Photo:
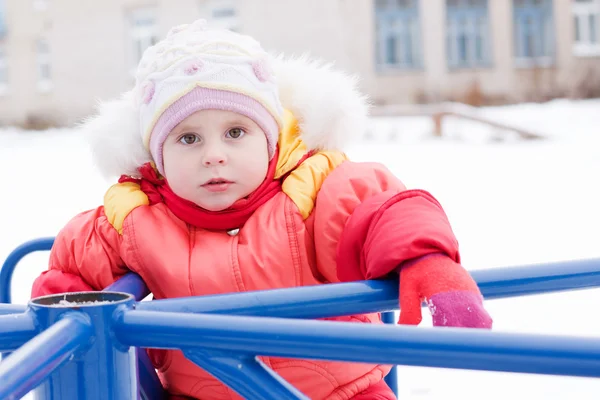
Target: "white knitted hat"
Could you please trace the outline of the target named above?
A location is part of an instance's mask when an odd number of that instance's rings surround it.
[[[198,20],[191,24],[181,25],[171,29],[166,38],[145,51],[136,72],[135,96],[139,111],[142,139],[145,147],[149,150],[160,173],[164,174],[162,158],[162,146],[170,131],[185,118],[197,111],[204,109],[222,109],[242,114],[255,121],[265,133],[269,149],[269,156],[273,157],[282,123],[283,110],[278,95],[278,88],[271,67],[272,57],[261,48],[260,44],[251,37],[224,30],[208,30],[205,20]]]

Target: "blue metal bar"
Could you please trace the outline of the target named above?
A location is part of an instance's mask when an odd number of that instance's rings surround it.
[[[119,341],[127,345],[160,348],[175,348],[184,349],[199,347],[207,351],[231,351],[239,354],[391,364],[445,368],[531,373],[588,377],[600,377],[600,339],[514,334],[459,328],[434,328],[426,329],[410,326],[391,326],[323,321],[213,315],[191,315],[183,313],[165,313],[133,310],[123,312],[115,321],[114,331]]]
[[[57,322],[21,347],[0,363],[0,399],[16,399],[20,398],[38,385],[53,372],[64,364],[79,350],[86,346],[91,338],[93,333],[89,321],[80,317],[71,315]]]
[[[149,357],[145,350],[141,348],[136,348],[137,356],[137,360],[139,383],[140,396],[141,400],[160,400],[169,398],[167,392],[165,391],[153,365],[151,362]]]
[[[1,304],[0,302],[0,316],[3,315],[18,314],[22,313],[26,311],[26,306],[22,305],[8,304]]]
[[[398,371],[397,366],[394,365],[388,374],[385,378],[386,382],[392,391],[398,396]],[[381,318],[382,316],[382,321],[386,324],[391,325],[395,325],[397,320],[395,312],[391,311],[393,312],[388,312],[382,313]]]
[[[23,243],[11,252],[0,269],[0,303],[11,303],[11,281],[14,270],[19,261],[27,255],[33,252],[40,251],[46,251],[51,249],[54,242],[54,237],[37,239]]]
[[[243,355],[244,356],[212,351],[203,351],[199,349],[189,349],[184,351],[184,355],[203,369],[234,390],[245,399],[252,400],[310,400],[306,396],[286,381],[255,357]]]
[[[472,273],[487,299],[494,299],[575,289],[581,289],[600,286],[600,259],[562,262],[549,264],[476,271]],[[368,290],[356,297],[348,293],[349,298],[333,296],[325,299],[329,304],[324,305],[314,298],[314,304],[300,304],[301,311],[295,310],[293,304],[278,302],[273,299],[258,297],[251,299],[252,296],[262,296],[260,292],[231,295],[205,297],[201,307],[209,310],[200,309],[194,312],[232,312],[228,307],[238,308],[239,314],[252,315],[272,315],[292,317],[299,313],[299,318],[318,318],[323,316],[344,315],[365,312],[382,311],[397,308],[397,284],[393,281],[383,283],[383,292],[378,293],[380,306],[362,305],[367,297],[374,294]],[[25,243],[10,255],[17,257],[16,261],[7,259],[0,273],[0,300],[7,295],[10,302],[10,279],[16,263],[30,251],[50,250],[54,238],[48,238]],[[181,311],[187,307],[183,304],[191,299],[177,299],[181,304],[166,304],[170,311]],[[319,311],[326,307],[341,310],[348,304],[348,310],[325,315]],[[150,305],[149,309],[155,306],[162,308],[165,304],[159,303],[173,300],[162,300],[149,303],[140,303]],[[237,304],[231,299],[222,298],[226,296],[240,297],[247,294],[249,296]],[[283,289],[286,293],[270,292],[281,297],[291,295],[290,291],[300,290],[296,289]],[[259,310],[252,310],[252,306],[246,308],[249,299],[259,306]],[[45,248],[38,248],[37,243],[49,240]],[[322,288],[328,290],[331,286],[354,285],[355,283],[336,285],[328,285]],[[158,380],[151,365],[147,370]],[[349,300],[358,303],[358,308],[349,305]],[[148,293],[143,290],[136,292],[136,298],[143,293]],[[224,300],[232,302],[227,304],[217,304]],[[24,252],[19,250],[24,247],[29,249]],[[145,357],[146,353],[140,352],[141,358]],[[335,290],[349,289],[341,287]],[[313,287],[300,289],[317,289]],[[390,290],[396,292],[393,296]],[[394,375],[390,373],[389,380]],[[20,307],[17,312],[23,311]]]
[[[600,287],[600,259],[578,260],[518,266],[472,271],[471,274],[476,281],[486,299],[496,299],[538,294],[571,290],[576,290]]]
[[[76,318],[80,318],[90,322],[90,335],[94,338],[88,342],[84,352],[79,353],[72,361],[55,371],[35,389],[36,400],[94,400],[117,399],[137,399],[139,394],[137,365],[135,348],[124,346],[116,340],[112,332],[113,316],[121,310],[133,309],[135,301],[132,295],[114,292],[80,292],[39,297],[30,301],[30,308],[35,314],[42,329],[56,322]],[[32,356],[32,360],[22,360],[25,369],[29,363],[37,362],[36,356]],[[47,342],[44,347],[53,348]],[[80,311],[75,314],[73,310]]]
[[[241,293],[168,299],[141,303],[137,306],[138,310],[202,313],[210,313],[311,319],[325,317],[384,311],[398,309],[398,282],[393,280],[387,281],[366,281],[338,284],[319,285],[294,288],[246,292]]]
[[[150,292],[142,278],[136,273],[130,272],[125,275],[103,290],[104,291],[116,292],[120,292],[127,293],[133,295],[136,301],[140,301],[150,294]]]
[[[380,281],[372,281],[355,282],[230,294],[158,300],[138,304],[138,310],[228,314],[295,318],[320,318],[333,316],[385,311],[398,309],[398,280]],[[470,272],[487,300],[563,291],[600,287],[600,259],[582,260],[474,271]]]
[[[192,298],[161,300],[140,304],[137,309],[188,312],[304,318],[315,318],[390,310],[398,308],[398,283],[394,280],[389,281],[368,281],[298,288],[251,292]],[[476,271],[471,272],[487,300],[512,297],[528,294],[537,294],[577,289],[582,289],[600,286],[600,259],[591,259]],[[395,393],[398,393],[397,367],[395,365],[386,378],[387,383]],[[385,313],[382,318],[391,317],[393,313]]]
[[[316,318],[323,315],[318,310],[330,306],[339,310],[341,315],[397,309],[396,298],[392,300],[390,290],[397,290],[393,283],[352,282],[340,287],[333,286],[296,288],[297,293],[287,292],[281,293],[290,289],[268,291],[256,298],[258,292],[205,297],[199,298],[199,304],[194,300],[188,298],[184,299],[160,300],[141,304],[143,309],[171,311],[231,313],[246,315],[292,316],[296,318]],[[533,265],[518,266],[475,271],[471,272],[487,300],[568,290],[600,287],[600,258]],[[23,257],[31,252],[51,249],[54,238],[41,238],[22,244],[9,255],[0,271],[0,303],[10,303],[10,282],[15,266]],[[261,307],[260,314],[254,309]],[[137,290],[145,292],[140,285]],[[299,313],[297,309],[306,310]],[[121,285],[118,280],[115,285]],[[290,300],[284,300],[288,295]]]
[[[38,332],[36,328],[34,318],[31,313],[20,313],[22,314],[4,315],[0,316],[0,353],[12,351],[18,348],[34,337]]]
[[[159,399],[166,398],[166,393],[145,349],[137,349],[137,359],[139,377],[140,395],[142,400]],[[146,297],[150,292],[145,283],[138,274],[132,272],[125,275],[114,283],[103,290],[105,291],[129,293],[134,296],[136,301],[140,301]]]

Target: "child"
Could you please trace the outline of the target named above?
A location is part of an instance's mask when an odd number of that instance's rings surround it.
[[[365,131],[367,105],[350,77],[307,61],[274,59],[252,38],[227,31],[207,29],[203,20],[172,29],[166,39],[145,51],[137,72],[135,88],[118,100],[103,105],[98,115],[84,126],[92,136],[97,162],[104,172],[122,177],[106,192],[103,206],[78,215],[59,233],[51,253],[49,267],[34,283],[32,296],[63,292],[103,289],[131,269],[140,275],[157,299],[270,289],[379,278],[400,273],[401,324],[418,324],[421,319],[421,300],[428,301],[435,325],[490,328],[493,322],[483,307],[481,293],[459,261],[458,245],[442,207],[428,192],[408,189],[380,163],[353,163],[339,150],[349,136]],[[263,357],[265,363],[312,399],[395,399],[383,380],[390,366]],[[175,351],[149,350],[152,360],[170,394],[200,399],[238,399],[238,395]],[[332,319],[365,323],[381,323],[379,313]]]

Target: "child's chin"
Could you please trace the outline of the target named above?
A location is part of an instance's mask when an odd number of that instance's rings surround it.
[[[207,203],[197,204],[199,207],[207,211],[214,212],[218,212],[223,211],[231,207],[234,203],[235,202],[223,202],[221,203],[211,203],[207,204]]]

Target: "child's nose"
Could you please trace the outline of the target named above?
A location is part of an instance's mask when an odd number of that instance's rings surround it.
[[[209,154],[205,155],[203,162],[204,166],[210,167],[208,166],[225,165],[226,163],[226,157],[223,153],[219,152],[212,152],[212,154]]]

